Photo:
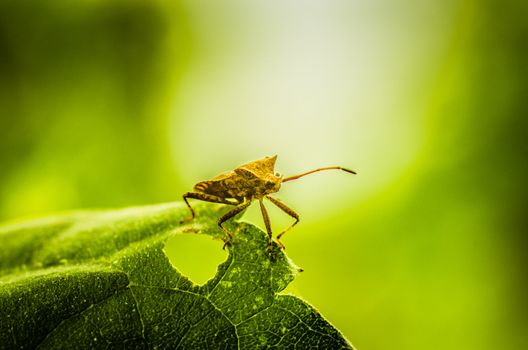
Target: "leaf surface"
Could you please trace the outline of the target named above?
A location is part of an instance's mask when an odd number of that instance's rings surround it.
[[[165,241],[171,236],[181,234],[205,234],[219,240],[224,236],[215,223],[227,208],[216,205],[197,205],[197,218],[189,224],[181,225],[180,220],[189,214],[183,203],[167,204],[107,211],[88,211],[0,226],[0,349],[113,348],[140,349],[156,348],[185,349],[240,349],[287,348],[352,349],[350,343],[312,307],[295,296],[278,294],[294,279],[299,270],[275,244],[271,258],[267,249],[267,235],[255,226],[245,223],[233,223],[227,226],[235,235],[227,260],[219,266],[216,275],[203,286],[197,286],[173,267],[164,252]]]

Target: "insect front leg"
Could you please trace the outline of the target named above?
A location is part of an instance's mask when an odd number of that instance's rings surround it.
[[[239,205],[221,217],[218,221],[218,226],[225,232],[228,237],[224,244],[223,249],[225,249],[225,246],[229,244],[233,238],[233,234],[221,225],[226,221],[232,218],[241,212],[245,209],[251,204],[251,200],[246,201],[246,202]]]
[[[180,221],[180,224],[186,222],[193,220],[195,217],[195,213],[193,209],[188,202],[188,198],[198,199],[203,201],[224,204],[231,205],[235,205],[240,204],[220,197],[208,194],[196,192],[188,192],[183,195],[183,198],[191,213],[191,217]]]
[[[262,199],[259,199],[259,203],[261,211],[264,221],[265,225],[268,235],[268,251],[271,256],[272,250],[272,234],[271,225],[268,213],[265,207]]]
[[[285,248],[284,244],[279,240],[282,236],[299,222],[299,215],[293,210],[277,199],[274,198],[270,196],[266,196],[267,200],[268,199],[274,204],[287,214],[294,218],[295,222],[288,227],[284,231],[277,235],[276,239],[282,249],[286,249]]]

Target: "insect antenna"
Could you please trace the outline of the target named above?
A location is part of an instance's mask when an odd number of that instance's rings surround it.
[[[282,179],[282,182],[285,182],[298,179],[299,178],[316,172],[326,170],[342,170],[349,173],[355,174],[357,173],[349,169],[337,166],[331,166],[333,167],[328,167],[318,168],[307,172],[292,176]]]

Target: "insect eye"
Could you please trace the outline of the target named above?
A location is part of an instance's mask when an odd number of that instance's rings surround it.
[[[275,175],[275,177],[282,177],[282,175],[278,172],[276,172]]]

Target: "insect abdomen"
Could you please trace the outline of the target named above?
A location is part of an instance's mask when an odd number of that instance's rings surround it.
[[[198,183],[194,187],[195,191],[213,195],[223,197],[235,198],[240,191],[234,188],[234,184],[227,184],[223,181],[203,181]]]
[[[207,189],[210,187],[211,183],[210,181],[203,181],[198,183],[194,186],[194,190],[198,192],[202,192],[207,193]]]

